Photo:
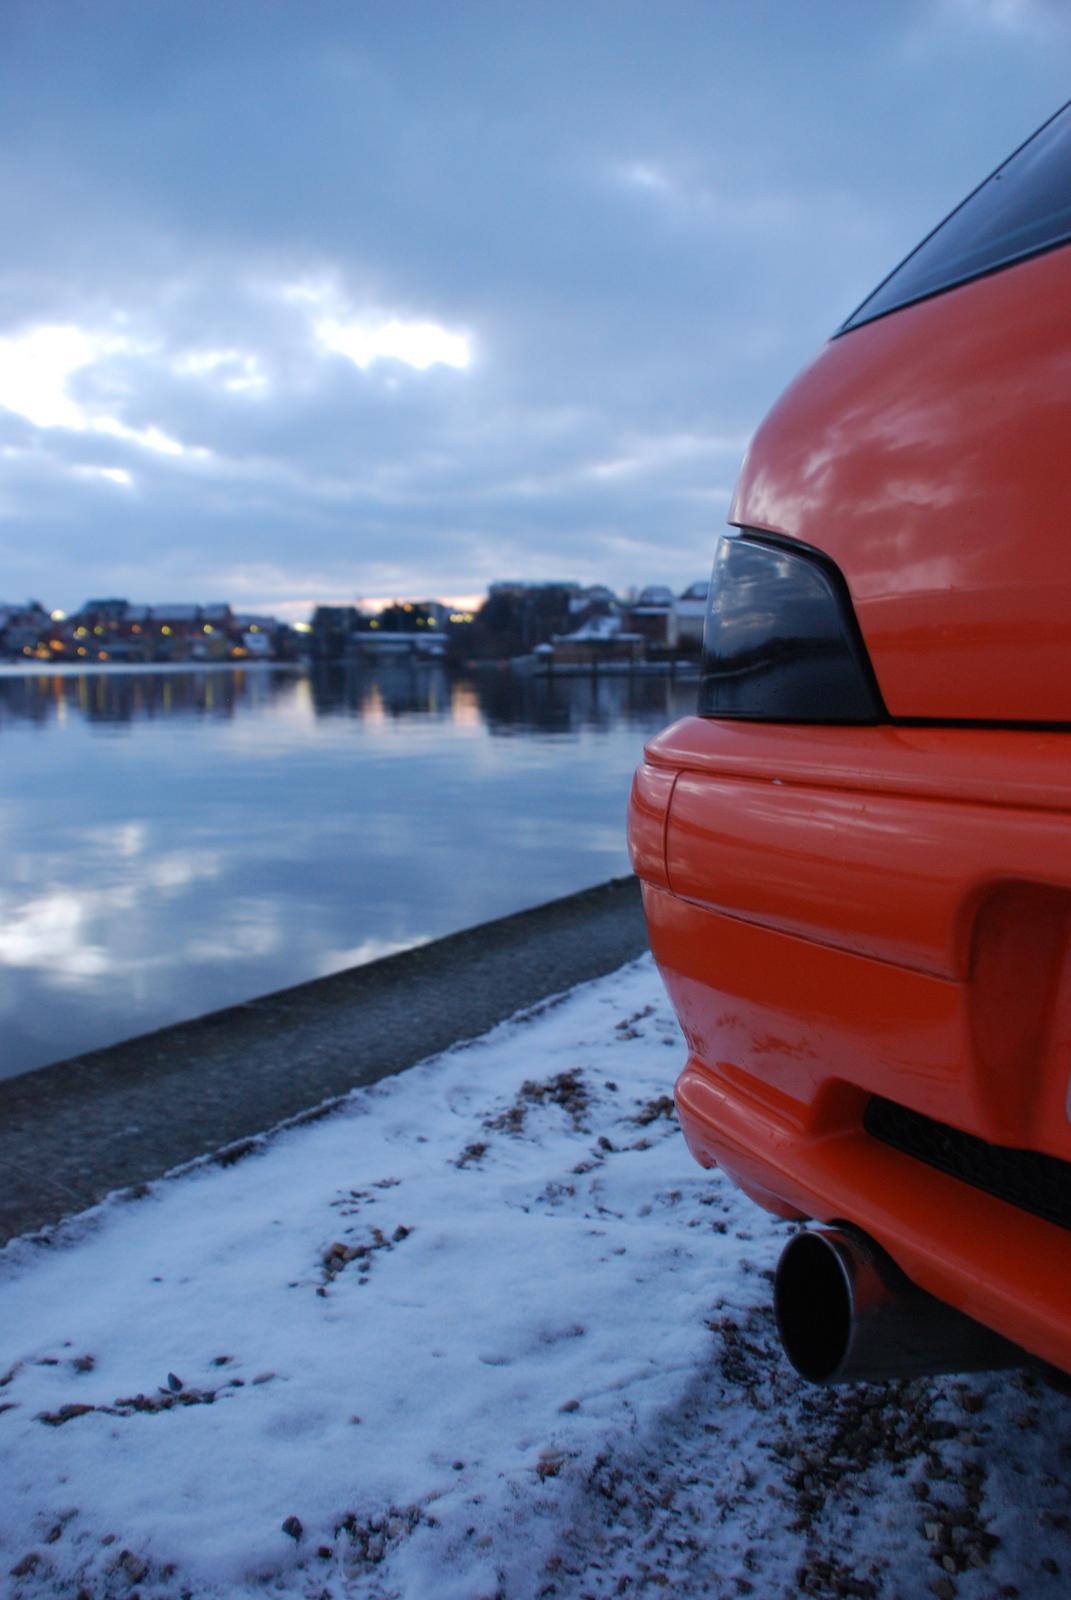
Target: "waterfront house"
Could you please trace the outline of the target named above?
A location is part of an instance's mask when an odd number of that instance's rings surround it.
[[[699,580],[688,587],[675,602],[677,645],[683,652],[698,653],[701,648],[710,586],[708,580]]]
[[[670,588],[659,585],[652,585],[644,588],[627,612],[629,629],[643,637],[649,649],[656,652],[665,652],[675,649],[677,641],[675,598]]]
[[[156,659],[167,661],[177,661],[191,659],[193,640],[202,636],[201,608],[196,604],[171,603],[152,606],[152,623]]]
[[[643,661],[645,654],[645,642],[641,633],[624,629],[620,615],[597,615],[591,617],[578,629],[565,635],[555,635],[551,642],[551,652],[546,659],[552,671],[561,667],[598,671],[600,667],[610,664],[629,665]]]

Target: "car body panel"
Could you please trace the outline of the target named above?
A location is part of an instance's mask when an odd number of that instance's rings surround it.
[[[982,901],[1008,883],[1046,883],[1071,891],[1065,735],[982,729],[825,728],[806,732],[789,727],[689,718],[652,740],[635,780],[632,811],[633,855],[638,875],[696,903],[940,976],[963,978],[971,957],[974,923]]]
[[[1066,1230],[980,1191],[870,1139],[857,1123],[849,1123],[850,1101],[829,1096],[829,1112],[813,1129],[740,1092],[739,1084],[689,1064],[678,1082],[677,1103],[691,1150],[705,1166],[717,1161],[752,1198],[785,1216],[809,1217],[831,1225],[847,1220],[883,1244],[912,1281],[1056,1366],[1071,1368],[1071,1338],[1068,1331]],[[716,1144],[709,1143],[706,1132],[717,1127]]]
[[[1071,387],[1071,246],[1064,246],[870,322],[832,341],[786,392],[759,429],[742,468],[730,516],[733,523],[783,534],[827,552],[843,572],[886,706],[893,718],[1071,723],[1071,608],[1071,451],[1068,447],[1067,403]]]
[[[977,728],[800,728],[685,718],[649,742],[634,785],[629,824],[654,954],[683,1028],[690,1055],[675,1089],[680,1120],[697,1159],[722,1165],[755,1199],[781,1214],[851,1222],[869,1232],[914,1280],[1044,1358],[1071,1369],[1071,1316],[1065,1272],[1068,1238],[1065,1229],[877,1143],[863,1125],[874,1094],[996,1145],[1071,1160],[1071,798],[1067,783],[1068,734]]]

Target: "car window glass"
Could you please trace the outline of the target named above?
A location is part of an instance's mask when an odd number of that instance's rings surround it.
[[[910,303],[1071,239],[1071,105],[1064,107],[966,199],[858,308],[843,326],[842,332]]]

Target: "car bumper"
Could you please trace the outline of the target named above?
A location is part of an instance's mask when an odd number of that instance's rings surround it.
[[[1031,1193],[989,1180],[1011,1149],[1071,1200],[1068,1083],[1071,1060],[1071,734],[982,729],[800,728],[690,718],[653,740],[634,782],[630,814],[631,855],[642,883],[652,947],[684,1029],[690,1055],[677,1084],[678,1109],[689,1145],[701,1163],[721,1165],[755,1198],[780,1214],[854,1223],[879,1241],[917,1283],[1045,1358],[1071,1369],[1071,1293],[1067,1286],[1068,1228],[1031,1208]],[[916,1151],[889,1143],[871,1113],[889,1101],[922,1133]],[[939,1151],[965,1134],[968,1160],[935,1162],[926,1139],[935,1131]]]

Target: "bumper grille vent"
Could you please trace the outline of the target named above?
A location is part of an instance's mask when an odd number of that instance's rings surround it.
[[[1062,1227],[1071,1229],[1071,1164],[1045,1154],[993,1145],[877,1096],[870,1101],[864,1120],[865,1131],[880,1141],[989,1194]]]

